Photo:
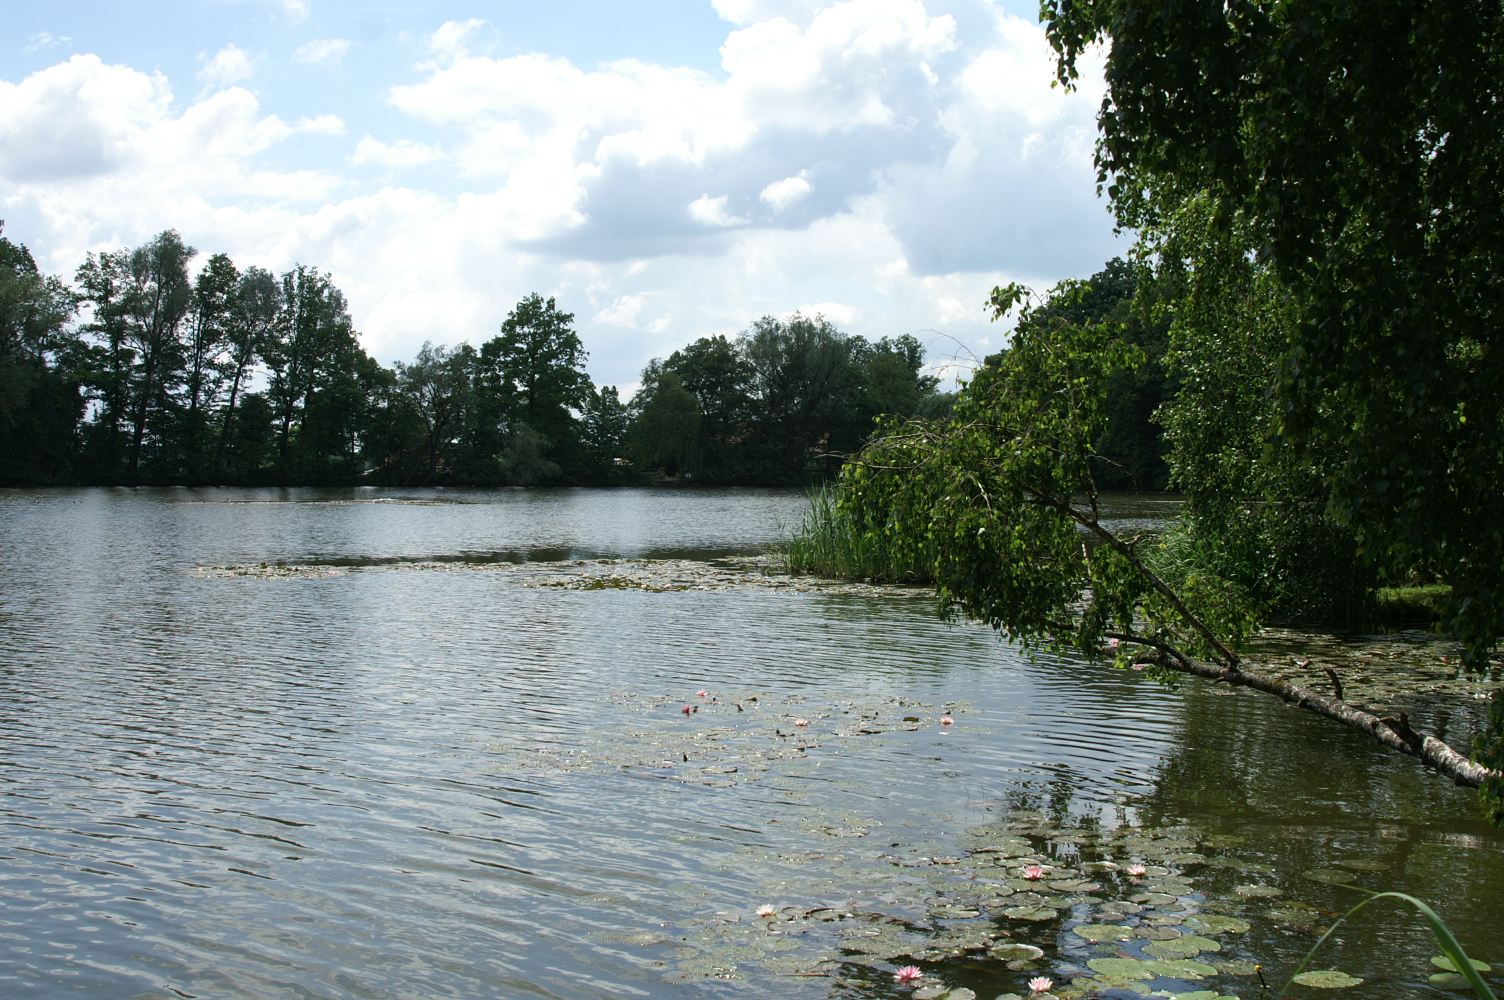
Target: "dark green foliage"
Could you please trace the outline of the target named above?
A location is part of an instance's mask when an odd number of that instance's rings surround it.
[[[16,485],[69,483],[72,479],[77,426],[86,406],[74,373],[82,345],[64,329],[75,308],[73,296],[58,280],[40,275],[28,250],[0,235],[0,485]]]
[[[367,415],[368,401],[374,389],[391,376],[366,355],[357,342],[344,298],[328,274],[300,265],[282,277],[282,317],[263,346],[263,357],[270,373],[267,396],[276,416],[276,479],[330,486],[358,482],[364,469],[359,457],[359,436]]]
[[[425,342],[413,363],[396,365],[397,398],[405,405],[404,409],[414,418],[421,441],[416,446],[417,457],[403,479],[403,485],[432,485],[446,468],[454,464],[457,450],[475,406],[473,375],[476,365],[475,351],[465,343],[452,350]]]
[[[888,414],[944,413],[953,397],[935,392],[938,380],[924,373],[924,347],[910,334],[874,343],[843,333],[822,317],[809,318],[796,314],[784,320],[764,316],[735,341],[722,337],[702,338],[661,361],[655,361],[643,372],[643,386],[634,402],[634,451],[640,464],[688,469],[697,481],[709,483],[799,484],[832,476],[846,455],[856,452],[873,432],[877,416]]]
[[[14,484],[610,485],[632,483],[651,467],[709,484],[797,483],[822,478],[865,441],[879,413],[944,413],[952,400],[923,372],[923,347],[911,335],[876,342],[848,336],[820,317],[763,318],[741,338],[704,337],[650,366],[630,407],[612,387],[595,388],[585,371],[586,354],[569,313],[538,294],[526,296],[505,318],[498,336],[476,347],[424,345],[413,360],[385,369],[362,350],[344,297],[328,273],[300,264],[279,277],[255,266],[240,270],[226,254],[213,255],[190,277],[196,252],[170,230],[137,248],[91,255],[76,274],[76,292],[57,279],[39,275],[27,248],[0,238],[0,482]],[[81,302],[84,323],[67,326]]]
[[[699,433],[695,448],[698,480],[709,484],[744,482],[748,480],[747,453],[756,411],[751,391],[752,369],[737,345],[722,335],[698,340],[672,354],[661,368],[678,376],[683,388],[694,395],[699,409]],[[651,382],[644,372],[644,387]]]
[[[857,552],[876,545],[896,564],[925,567],[947,605],[1021,642],[1101,656],[1107,635],[1135,636],[1147,644],[1235,663],[1227,644],[1236,644],[1256,622],[1237,583],[1195,566],[1180,567],[1155,563],[1156,539],[1115,539],[1097,523],[1096,445],[1108,423],[1107,386],[1113,374],[1145,364],[1144,351],[1120,337],[1121,324],[1085,309],[1093,290],[1084,282],[1066,282],[1024,312],[1009,348],[990,360],[963,389],[945,422],[892,420],[842,473],[839,505],[855,536],[844,544]],[[994,291],[993,309],[1000,316],[1026,297],[1025,290],[1012,286]]]
[[[581,420],[581,436],[588,467],[594,471],[590,478],[593,483],[606,485],[631,482],[632,475],[627,457],[629,449],[630,414],[627,405],[621,402],[617,388],[613,386],[603,386],[592,391],[586,402]]]
[[[1105,426],[1095,446],[1094,475],[1098,488],[1106,490],[1162,491],[1168,488],[1171,470],[1165,459],[1167,447],[1155,412],[1175,391],[1166,370],[1167,322],[1134,307],[1139,278],[1138,269],[1121,258],[1115,258],[1083,283],[1078,296],[1050,296],[1023,321],[1041,327],[1059,323],[1106,322],[1114,325],[1120,339],[1141,349],[1145,360],[1137,367],[1110,372],[1106,382]],[[994,364],[1002,355],[992,355],[986,360]]]
[[[1042,9],[1068,81],[1076,55],[1100,38],[1109,43],[1098,161],[1123,223],[1150,226],[1190,198],[1207,196],[1219,224],[1245,224],[1253,245],[1297,310],[1278,355],[1279,373],[1270,388],[1279,404],[1280,432],[1299,444],[1338,458],[1328,475],[1333,511],[1353,530],[1364,553],[1393,577],[1419,571],[1443,576],[1454,588],[1450,625],[1467,647],[1467,663],[1481,667],[1504,632],[1504,369],[1500,361],[1500,305],[1504,300],[1504,92],[1504,6],[1497,2],[1420,3],[1341,0],[1184,5],[1154,0],[1048,0]]]
[[[681,377],[674,371],[651,366],[644,375],[645,395],[640,409],[632,423],[632,454],[637,464],[644,469],[661,467],[667,475],[693,478],[699,470],[699,442],[701,418],[697,396],[684,387]]]
[[[1192,199],[1143,233],[1139,254],[1154,265],[1145,271],[1138,307],[1141,312],[1168,318],[1169,349],[1165,360],[1180,390],[1158,413],[1172,448],[1169,456],[1174,485],[1188,496],[1181,525],[1166,538],[1169,557],[1236,581],[1270,618],[1289,623],[1359,624],[1373,617],[1372,593],[1379,580],[1375,565],[1362,558],[1356,533],[1332,511],[1330,479],[1342,461],[1335,449],[1299,448],[1280,432],[1282,410],[1273,393],[1284,343],[1299,319],[1298,309],[1268,266],[1255,259],[1244,226],[1215,223],[1205,199]]]

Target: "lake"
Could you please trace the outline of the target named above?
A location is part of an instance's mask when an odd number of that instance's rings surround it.
[[[1030,660],[976,624],[943,622],[926,594],[824,587],[767,576],[743,563],[798,523],[804,497],[776,490],[112,490],[0,491],[0,996],[163,998],[868,998],[1021,994],[1042,974],[1064,995],[1135,997],[1155,990],[1260,997],[1257,962],[1276,988],[1335,915],[1362,898],[1342,883],[1411,892],[1433,903],[1474,956],[1504,967],[1504,836],[1479,820],[1474,797],[1359,734],[1261,696],[1191,681],[1171,690],[1131,671],[1049,657]],[[1469,995],[1428,981],[1436,950],[1411,916],[1379,904],[1343,927],[1313,965],[1364,980],[1339,991],[1293,986],[1291,996],[1377,998]],[[1127,524],[1162,517],[1166,501],[1131,497],[1114,514]],[[1471,717],[1450,720],[1447,739],[1465,748]],[[900,985],[894,969],[914,964],[927,978]]]

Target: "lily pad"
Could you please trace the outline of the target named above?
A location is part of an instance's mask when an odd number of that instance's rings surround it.
[[[1130,902],[1119,900],[1112,900],[1102,904],[1099,909],[1102,914],[1112,913],[1122,915],[1140,914],[1144,907]]]
[[[1106,977],[1123,980],[1151,980],[1157,975],[1147,967],[1149,963],[1129,958],[1094,958],[1087,961],[1088,967]]]
[[[1223,960],[1215,963],[1216,968],[1221,974],[1237,976],[1252,976],[1257,973],[1259,967],[1256,963],[1246,960]]]
[[[942,905],[931,910],[932,916],[941,919],[967,919],[976,917],[980,915],[980,910],[954,905]]]
[[[1252,898],[1267,898],[1282,895],[1282,891],[1276,887],[1261,885],[1241,885],[1234,887],[1233,891],[1236,895]]]
[[[1005,915],[1013,919],[1035,922],[1054,920],[1060,914],[1057,910],[1042,906],[1019,906],[1004,910]]]
[[[1073,928],[1072,933],[1089,941],[1096,942],[1113,941],[1124,942],[1133,940],[1135,936],[1134,929],[1117,925],[1086,924]]]
[[[1250,930],[1250,925],[1247,921],[1234,917],[1215,914],[1203,914],[1186,918],[1184,925],[1194,931],[1207,934],[1234,933],[1242,933]]]
[[[1154,941],[1170,941],[1181,937],[1183,932],[1171,926],[1140,926],[1133,929],[1134,934],[1139,938]]]
[[[1460,990],[1468,988],[1470,984],[1464,976],[1454,972],[1440,972],[1429,975],[1428,980],[1432,985],[1442,989],[1449,989]]]
[[[1294,977],[1294,982],[1310,987],[1324,989],[1337,989],[1354,987],[1362,984],[1363,980],[1337,970],[1322,970],[1302,973]]]
[[[1319,914],[1308,909],[1292,907],[1282,907],[1266,911],[1265,916],[1278,925],[1304,929],[1314,928],[1319,922]]]
[[[1007,960],[1013,959],[1036,960],[1043,957],[1044,953],[1042,949],[1035,946],[1022,943],[1012,942],[997,945],[990,949],[990,954],[997,958]]]
[[[913,1000],[937,1000],[949,992],[948,988],[942,985],[933,984],[916,989],[912,994]]]
[[[1145,967],[1156,975],[1186,980],[1199,980],[1207,976],[1214,976],[1219,972],[1214,966],[1187,959],[1162,959],[1144,962]]]
[[[1338,867],[1360,872],[1377,872],[1390,870],[1393,866],[1387,862],[1363,859],[1353,859],[1335,862]]]
[[[1341,871],[1333,869],[1315,869],[1303,873],[1303,877],[1313,881],[1330,884],[1348,884],[1356,881],[1357,876],[1349,871]]]
[[[1140,892],[1127,897],[1131,902],[1153,906],[1174,903],[1177,897],[1164,893]]]
[[[1145,953],[1161,958],[1192,958],[1205,951],[1219,951],[1221,947],[1220,943],[1212,939],[1192,934],[1166,941],[1152,941],[1144,947]]]
[[[1453,973],[1459,972],[1452,960],[1445,956],[1433,956],[1430,960],[1433,965],[1442,970]],[[1469,962],[1475,970],[1482,972],[1491,971],[1491,966],[1487,963],[1474,959],[1469,958]]]

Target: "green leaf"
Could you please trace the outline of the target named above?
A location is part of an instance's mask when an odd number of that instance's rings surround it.
[[[1136,937],[1133,929],[1119,925],[1081,925],[1072,929],[1072,933],[1089,941],[1096,942],[1113,941],[1124,942],[1132,940]]]
[[[1363,980],[1349,975],[1338,970],[1309,971],[1293,977],[1293,981],[1301,985],[1324,989],[1337,989],[1354,987],[1362,984]]]

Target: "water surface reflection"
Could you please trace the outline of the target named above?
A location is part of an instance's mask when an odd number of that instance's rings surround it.
[[[1268,863],[1291,896],[1330,907],[1342,890],[1299,882],[1299,873],[1354,852],[1392,860],[1385,882],[1435,899],[1484,958],[1504,959],[1491,903],[1504,892],[1504,844],[1473,818],[1471,798],[1355,737],[1258,698],[1161,689],[1133,673],[1023,660],[980,627],[939,623],[928,601],[768,592],[665,593],[529,590],[490,573],[353,572],[332,579],[197,578],[191,567],[245,561],[425,559],[550,548],[587,556],[758,550],[798,513],[798,494],[562,491],[378,496],[285,492],[80,491],[6,495],[0,502],[0,732],[5,750],[0,828],[0,978],[5,996],[262,997],[603,997],[897,995],[883,964],[842,966],[841,979],[773,975],[752,959],[722,979],[686,958],[702,920],[750,919],[753,906],[913,908],[915,873],[882,857],[956,852],[957,838],[1018,808],[1041,810],[1060,825],[1194,824]],[[1423,990],[1426,949],[1419,936],[1374,923],[1348,940],[1374,944],[1371,997]],[[987,998],[1022,986],[1024,972],[955,960],[933,968]],[[1240,948],[1277,962],[1307,940],[1258,921]]]

